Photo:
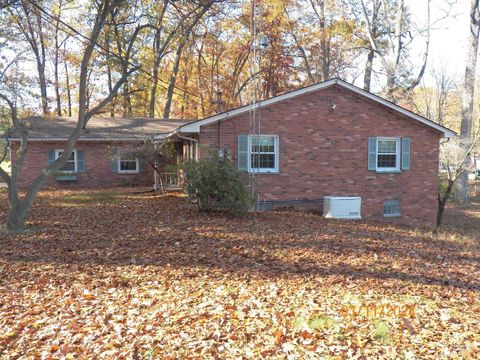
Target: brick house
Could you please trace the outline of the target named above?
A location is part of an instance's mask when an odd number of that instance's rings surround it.
[[[158,143],[168,138],[175,140],[179,158],[195,160],[207,156],[213,150],[230,157],[239,171],[245,172],[255,185],[259,208],[268,209],[290,205],[322,209],[325,196],[355,197],[361,199],[361,218],[422,226],[435,226],[437,210],[439,151],[439,140],[443,137],[454,137],[455,132],[337,78],[291,92],[255,104],[238,108],[200,120],[188,122],[152,119],[96,119],[103,126],[88,123],[89,132],[79,141],[70,165],[78,176],[73,182],[52,179],[51,185],[68,183],[63,186],[108,186],[127,183],[147,185],[153,183],[152,169],[142,167],[138,159],[111,159],[107,149],[115,144],[142,140],[153,137]],[[55,135],[59,126],[56,121],[46,128],[40,126],[31,133],[28,158],[22,180],[27,182],[46,165],[47,160],[57,157],[64,137]]]
[[[361,218],[422,226],[435,226],[437,212],[439,141],[442,137],[454,137],[454,132],[394,104],[339,79],[333,79],[325,82],[290,92],[258,103],[253,106],[245,106],[181,126],[169,135],[183,143],[183,155],[192,159],[204,156],[212,149],[228,154],[238,169],[256,177],[259,206],[265,209],[288,205],[322,208],[324,196],[361,197]],[[160,142],[166,135],[160,135],[156,137]]]
[[[180,125],[184,125],[186,121],[174,120],[164,121],[159,119],[137,118],[114,118],[94,117],[88,123],[87,130],[80,138],[69,160],[59,173],[52,177],[47,183],[47,187],[85,188],[139,185],[151,186],[153,182],[154,176],[153,168],[141,158],[125,155],[115,156],[123,148],[131,148],[161,133],[168,133],[176,129]],[[62,153],[63,145],[75,126],[77,119],[73,118],[57,118],[53,120],[45,120],[40,117],[29,117],[29,141],[25,159],[19,179],[19,187],[27,187],[50,161],[54,161]],[[16,150],[19,145],[19,138],[14,134],[9,138],[12,164],[16,159]]]

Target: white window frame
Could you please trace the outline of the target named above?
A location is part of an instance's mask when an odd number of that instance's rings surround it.
[[[117,165],[118,173],[121,174],[135,174],[139,173],[139,161],[138,157],[135,157],[136,167],[136,169],[134,170],[121,170],[121,162],[124,161],[132,161],[134,160],[122,159],[120,156],[117,160]]]
[[[273,135],[262,134],[258,135],[248,135],[248,173],[279,173],[279,139],[278,135]],[[260,138],[265,137],[274,138],[274,168],[253,168],[251,159],[252,153],[252,139],[258,137]]]
[[[399,137],[380,137],[376,138],[376,142],[377,140],[375,164],[377,172],[400,172],[400,146],[401,142]],[[378,164],[378,159],[379,155],[383,155],[379,153],[379,142],[381,141],[395,141],[396,143],[396,166],[394,167],[379,167]]]
[[[73,171],[59,170],[59,172],[66,173],[71,173],[73,174],[79,172],[77,171],[78,167],[78,162],[77,151],[78,150],[74,149],[72,151],[74,154],[74,166],[75,170]],[[59,154],[64,152],[64,150],[62,149],[55,149],[55,160],[57,160],[61,155]]]

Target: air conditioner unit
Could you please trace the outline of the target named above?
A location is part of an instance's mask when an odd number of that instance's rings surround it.
[[[324,206],[323,213],[324,217],[328,218],[349,219],[361,219],[361,197],[351,197],[329,196],[324,196]]]

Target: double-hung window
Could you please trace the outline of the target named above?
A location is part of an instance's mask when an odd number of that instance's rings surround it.
[[[257,172],[264,173],[275,173],[279,171],[279,161],[278,136],[270,135],[250,135],[248,138],[248,171],[253,173]]]
[[[377,143],[376,164],[377,171],[383,171],[387,172],[392,171],[400,171],[400,138],[376,138]]]
[[[59,172],[72,173],[78,172],[77,171],[77,154],[76,150],[73,150],[65,165],[62,166],[59,170]],[[63,150],[55,150],[55,160],[59,158],[63,153]]]
[[[127,174],[130,173],[138,173],[139,171],[139,163],[138,158],[132,155],[122,155],[118,160],[118,172]]]

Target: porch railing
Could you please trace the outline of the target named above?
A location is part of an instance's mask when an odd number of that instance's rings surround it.
[[[162,190],[168,189],[170,187],[178,187],[178,177],[176,173],[172,172],[164,172],[158,174],[159,184],[158,184]]]

